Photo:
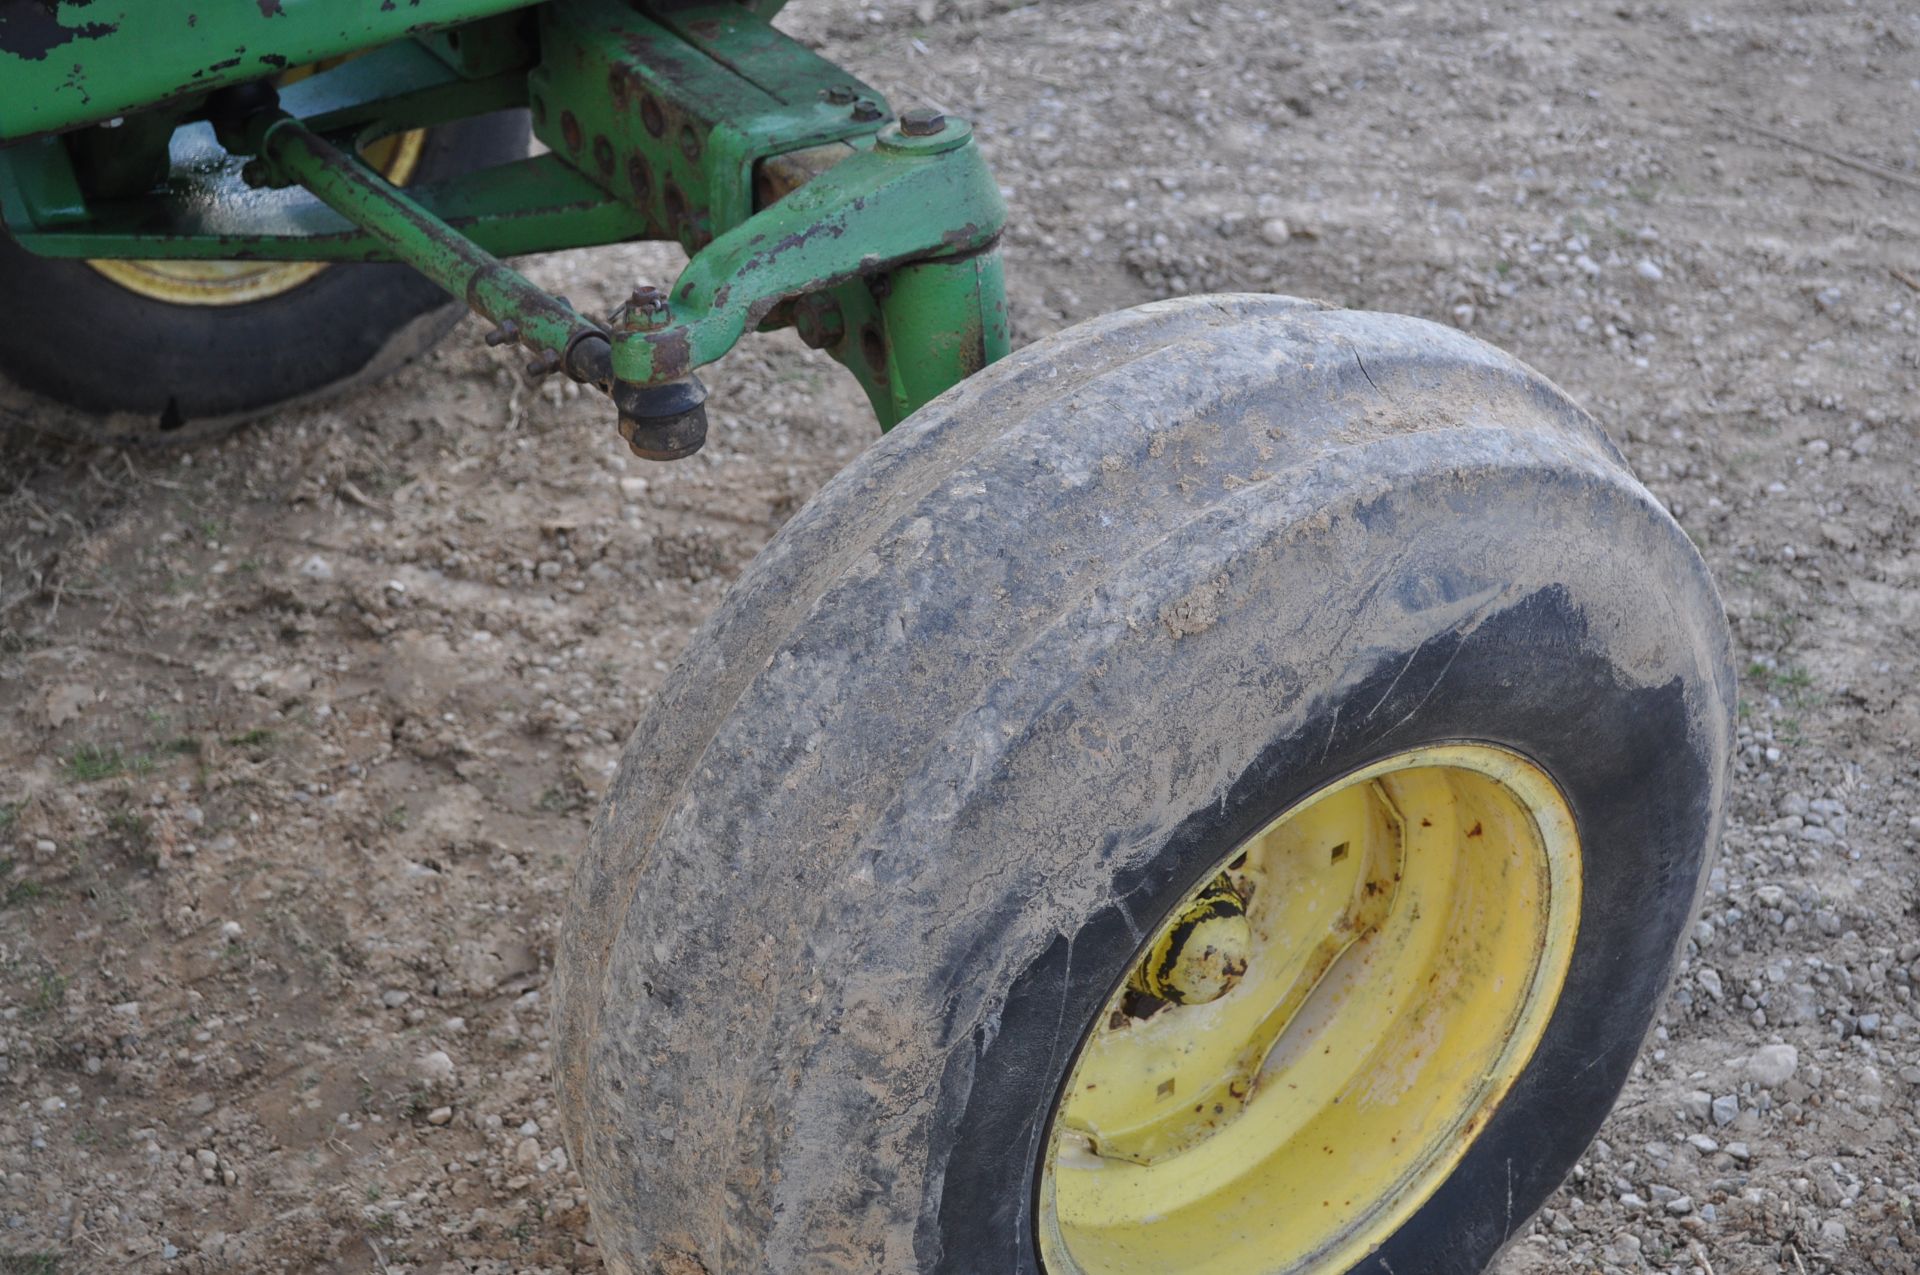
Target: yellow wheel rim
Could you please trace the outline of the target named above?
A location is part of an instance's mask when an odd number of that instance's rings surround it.
[[[267,299],[290,291],[325,271],[329,263],[305,261],[257,261],[89,259],[86,264],[125,289],[158,301],[187,306],[232,306]],[[405,186],[417,167],[425,142],[425,130],[414,130],[377,139],[359,150],[363,159],[392,184]],[[281,87],[349,59],[334,59],[313,66],[291,69],[275,81]],[[208,137],[185,142],[198,151],[217,150]],[[180,135],[176,135],[176,163],[181,162]]]
[[[1249,940],[1243,972],[1224,995],[1202,1004],[1160,1003],[1122,984],[1081,1049],[1052,1122],[1040,1184],[1039,1243],[1047,1275],[1247,1275],[1346,1270],[1394,1233],[1447,1178],[1534,1052],[1563,986],[1580,922],[1580,849],[1572,812],[1552,779],[1522,757],[1493,745],[1459,744],[1407,750],[1313,793],[1234,850],[1217,866],[1244,901]],[[1165,950],[1165,929],[1141,948]]]

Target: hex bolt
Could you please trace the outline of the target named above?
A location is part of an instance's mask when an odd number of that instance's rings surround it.
[[[932,108],[920,107],[908,110],[900,115],[898,122],[901,134],[911,137],[927,137],[937,135],[946,129],[946,121],[943,113]]]
[[[833,85],[821,90],[819,96],[825,101],[834,105],[850,105],[855,99],[856,95],[853,89],[847,85]]]
[[[650,329],[662,326],[671,319],[671,308],[667,291],[651,285],[643,284],[634,287],[627,302],[616,311],[615,317],[621,329],[629,331]]]
[[[241,180],[250,188],[266,187],[271,183],[273,172],[271,164],[261,157],[255,157],[247,160],[243,165],[241,171]]]
[[[528,380],[537,381],[554,372],[560,370],[562,363],[561,357],[558,351],[550,347],[541,352],[526,365],[525,372]]]
[[[513,344],[519,340],[521,332],[518,323],[512,319],[505,319],[499,326],[484,337],[485,344],[490,347]]]
[[[861,98],[853,104],[851,114],[854,121],[869,122],[883,118],[884,112],[878,103],[868,98]]]

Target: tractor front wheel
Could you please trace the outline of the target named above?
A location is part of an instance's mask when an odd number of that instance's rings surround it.
[[[694,643],[628,748],[577,879],[556,984],[559,1094],[602,1248],[613,1271],[1205,1273],[1480,1271],[1564,1177],[1617,1097],[1665,990],[1716,841],[1727,773],[1733,688],[1723,615],[1698,553],[1591,420],[1539,374],[1451,328],[1278,298],[1233,296],[1159,303],[1091,322],[1019,352],[948,392],[857,460],[781,531]]]

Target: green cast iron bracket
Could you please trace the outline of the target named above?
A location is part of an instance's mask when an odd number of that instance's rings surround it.
[[[645,211],[657,227],[692,253],[752,214],[754,166],[769,157],[836,142],[864,143],[891,117],[880,95],[739,5],[722,2],[669,7],[642,14],[616,0],[560,0],[540,10],[541,63],[527,79],[536,137],[616,195]]]
[[[720,357],[783,302],[821,291],[858,276],[878,276],[904,264],[974,254],[993,244],[1005,220],[1004,204],[964,121],[943,118],[933,136],[908,136],[897,125],[886,128],[870,150],[857,152],[774,205],[725,233],[695,255],[669,293],[672,321],[656,329],[624,332],[614,345],[613,366],[619,378],[645,384],[677,378]]]

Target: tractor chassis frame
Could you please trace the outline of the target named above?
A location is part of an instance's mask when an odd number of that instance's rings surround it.
[[[770,9],[711,2],[634,7],[615,0],[559,0],[504,14],[494,0],[466,5],[474,20],[386,42],[277,91],[261,78],[173,94],[147,110],[90,122],[45,109],[27,123],[54,124],[0,149],[0,216],[13,239],[40,255],[89,259],[227,259],[406,262],[495,325],[488,343],[523,346],[531,377],[560,372],[613,398],[621,431],[638,454],[661,460],[689,454],[705,441],[705,392],[694,372],[728,352],[746,332],[790,326],[853,371],[885,429],[1009,348],[998,243],[1005,206],[965,122],[922,109],[896,119],[879,94],[771,26]],[[548,153],[445,181],[398,190],[359,159],[357,149],[384,136],[523,105]],[[639,286],[605,318],[589,316],[530,282],[500,258],[638,239],[677,240],[690,260],[670,289]],[[85,39],[86,83],[103,83],[138,50],[109,33]],[[25,65],[0,30],[0,84]],[[267,68],[298,54],[260,53]]]

